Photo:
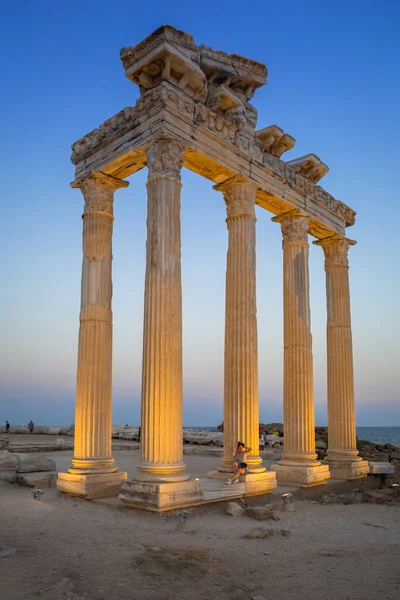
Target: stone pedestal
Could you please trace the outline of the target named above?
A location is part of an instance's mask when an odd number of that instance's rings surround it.
[[[83,256],[80,325],[78,356],[75,424],[74,455],[72,466],[67,473],[59,473],[57,487],[61,491],[88,498],[116,495],[118,491],[118,483],[126,478],[126,473],[118,473],[111,451],[112,405],[112,312],[111,308],[112,290],[111,264],[112,258],[113,200],[115,189],[128,186],[128,182],[94,171],[86,178],[73,183],[71,187],[77,187],[82,190],[85,200],[83,219]]]
[[[149,174],[147,183],[148,203],[143,348],[141,436],[141,461],[132,481],[122,485],[119,497],[126,506],[134,506],[154,510],[166,510],[182,506],[196,505],[202,502],[201,483],[191,479],[183,460],[182,417],[182,291],[181,286],[180,173],[183,162],[183,148],[175,141],[168,139],[159,139],[147,154]]]
[[[259,453],[258,369],[256,283],[256,252],[255,209],[256,187],[240,174],[230,180],[213,188],[223,192],[227,210],[228,246],[226,281],[225,334],[224,379],[224,451],[221,464],[218,469],[226,478],[233,470],[233,454],[239,440],[253,449],[253,455],[246,458],[250,473],[262,473],[266,471]]]
[[[174,483],[166,483],[151,481],[146,482],[136,480],[123,482],[120,488],[120,492],[119,497],[123,504],[128,507],[139,508],[156,512],[162,512],[179,508],[190,507],[201,505],[203,494],[201,482],[199,479],[190,479],[185,481]]]
[[[350,299],[348,268],[348,248],[357,242],[338,235],[334,235],[313,243],[323,248],[325,260],[327,303],[327,376],[328,384],[327,388],[328,404],[328,455],[325,461],[330,465],[331,477],[339,479],[355,479],[365,477],[369,471],[368,462],[360,457],[356,445],[356,435],[353,364]]]
[[[276,473],[279,485],[293,485],[305,487],[326,483],[329,476],[329,468],[316,460],[315,443],[312,341],[310,323],[308,252],[308,218],[298,211],[294,210],[272,219],[281,224],[283,238],[284,326],[284,452],[278,464],[270,467]]]

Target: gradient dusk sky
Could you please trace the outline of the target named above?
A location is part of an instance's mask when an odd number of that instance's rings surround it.
[[[396,0],[337,0],[225,2],[203,1],[25,1],[14,3],[0,2],[2,153],[1,292],[0,423],[8,419],[12,423],[69,424],[74,421],[74,396],[80,296],[82,194],[68,186],[75,173],[70,160],[71,144],[126,106],[135,104],[139,89],[125,78],[119,55],[121,46],[134,45],[165,22],[192,34],[197,43],[249,57],[268,65],[268,84],[256,92],[253,102],[258,110],[258,129],[275,123],[298,140],[295,148],[283,157],[286,161],[313,152],[331,168],[320,184],[357,211],[357,222],[346,234],[358,241],[349,254],[358,425],[400,425],[399,280],[399,211],[400,3]],[[184,425],[216,425],[222,420],[224,299],[227,235],[222,195],[212,190],[212,183],[184,169],[182,199],[182,261],[184,348]],[[146,168],[130,178],[130,188],[116,192],[113,252],[114,365],[113,423],[139,423],[146,224]],[[282,421],[282,257],[280,228],[266,211],[257,209],[257,271],[260,421]],[[326,333],[325,277],[322,248],[310,246],[310,279],[317,424],[326,424]]]

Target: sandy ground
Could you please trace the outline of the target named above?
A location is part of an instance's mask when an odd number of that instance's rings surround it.
[[[54,489],[46,490],[42,502],[32,500],[30,490],[0,483],[0,600],[146,600],[214,600],[259,600],[280,597],[285,599],[396,600],[400,597],[400,506],[352,505],[323,506],[309,501],[296,502],[296,513],[280,513],[280,522],[258,522],[245,517],[235,518],[227,515],[223,504],[206,506],[190,511],[187,524],[181,528],[177,514],[159,515],[123,508],[117,500],[111,506],[99,501],[88,501],[62,496]],[[273,533],[265,539],[247,539],[247,535],[260,527]],[[195,461],[201,457],[186,457]],[[205,457],[201,459],[203,470]]]

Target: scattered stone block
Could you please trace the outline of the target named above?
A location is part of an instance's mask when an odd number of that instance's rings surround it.
[[[48,471],[56,471],[56,464],[54,460],[44,457],[31,457],[22,461],[18,466],[16,470],[19,473],[39,472]]]
[[[0,471],[15,471],[18,466],[20,465],[21,461],[19,457],[15,454],[12,454],[6,450],[2,450],[0,453]]]
[[[369,461],[370,473],[371,474],[394,474],[395,470],[395,465],[391,463],[387,462],[373,462]]]
[[[231,515],[235,517],[240,517],[244,515],[245,510],[241,507],[235,502],[230,502],[228,505],[226,510],[227,514]]]
[[[0,436],[0,450],[5,450],[9,445],[9,436],[7,435],[2,435],[4,436]]]

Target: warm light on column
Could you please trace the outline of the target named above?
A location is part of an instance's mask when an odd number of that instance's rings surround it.
[[[213,188],[223,192],[227,212],[228,246],[226,280],[225,334],[224,381],[224,455],[218,471],[227,472],[232,471],[233,460],[232,455],[239,440],[253,449],[252,456],[246,457],[250,473],[260,473],[265,471],[259,452],[258,372],[257,312],[256,297],[256,221],[255,212],[256,186],[248,181],[244,176],[239,175]]]

